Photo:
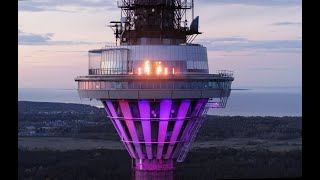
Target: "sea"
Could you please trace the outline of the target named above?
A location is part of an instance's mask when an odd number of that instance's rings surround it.
[[[220,108],[210,109],[208,112],[209,115],[229,116],[275,116],[279,117],[286,116],[302,116],[302,87],[251,87],[246,89],[236,88],[232,89],[229,99],[225,108]],[[79,98],[76,89],[60,89],[38,88],[18,88],[18,101],[52,102],[71,103],[93,105],[91,106],[102,107],[101,102],[96,100],[82,99]]]

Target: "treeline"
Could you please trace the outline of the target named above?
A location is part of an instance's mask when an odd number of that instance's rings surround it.
[[[232,117],[226,116],[207,116],[207,118],[202,126],[197,139],[198,140],[206,141],[211,140],[219,140],[229,138],[251,138],[266,139],[281,140],[301,138],[302,136],[302,117],[248,117],[236,116]]]
[[[291,177],[299,177],[302,175],[301,168],[301,151],[279,152],[273,152],[263,149],[255,151],[250,151],[242,149],[220,148],[212,148],[208,149],[200,149],[196,151],[191,151],[184,162],[177,165],[177,169],[175,172],[175,179],[198,180],[234,178],[268,178]],[[18,150],[18,171],[19,179],[54,179],[65,180],[76,179],[80,180],[85,179],[93,179],[97,180],[104,179],[120,179],[122,180],[131,179],[131,159],[126,151],[114,150],[89,150],[85,151],[77,150],[63,152],[55,151],[30,151]]]
[[[97,122],[102,122],[107,120],[106,114],[104,109],[88,105],[63,103],[36,102],[18,101],[18,123],[28,122],[30,123],[35,122],[50,121],[63,120],[67,121],[76,120],[83,120]]]
[[[80,112],[87,113],[91,113],[91,112],[95,113],[99,113],[101,110],[102,109],[93,106],[81,104],[67,103],[47,102],[38,102],[22,101],[18,101],[18,112],[20,113],[24,113],[28,112],[31,113],[48,112],[67,111],[71,112],[75,112],[82,113]]]

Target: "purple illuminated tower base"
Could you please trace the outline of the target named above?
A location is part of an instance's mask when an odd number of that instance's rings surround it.
[[[175,167],[173,159],[177,159],[184,147],[185,143],[190,141],[190,135],[195,126],[203,117],[205,106],[208,100],[206,99],[198,99],[194,100],[190,99],[175,100],[169,99],[162,99],[158,100],[102,100],[108,115],[115,127],[121,139],[128,151],[131,157],[134,159],[132,163],[133,169],[141,171],[161,171],[174,170]]]
[[[173,170],[159,171],[144,171],[134,170],[132,174],[133,174],[132,179],[133,180],[174,180],[174,172]]]
[[[132,167],[134,170],[143,171],[170,171],[175,169],[175,165],[174,164],[173,159],[133,159],[132,163]]]
[[[150,159],[152,160],[146,159],[132,159],[132,167],[133,173],[132,180],[174,180],[174,173],[175,165],[173,159],[166,159],[168,160],[162,159]]]
[[[148,179],[173,179],[173,171],[175,168],[175,160],[184,153],[185,146],[191,139],[193,132],[202,121],[206,112],[205,110],[208,99],[158,99],[148,100],[102,100],[107,113],[118,133],[127,150],[132,158],[132,167],[135,172],[133,178],[137,180]]]

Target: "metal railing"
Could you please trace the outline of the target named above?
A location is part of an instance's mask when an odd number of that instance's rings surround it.
[[[222,77],[233,77],[233,71],[225,70],[218,70],[217,73]]]
[[[117,6],[121,8],[125,8],[134,6],[135,5],[149,5],[154,2],[151,1],[156,1],[154,0],[141,0],[137,2],[131,1],[131,2],[127,0],[119,0],[121,1],[117,1]],[[173,5],[177,7],[184,8],[188,8],[189,10],[192,6],[192,3],[188,1],[183,2],[179,3],[179,1],[173,1],[160,0],[156,0],[157,1],[155,3],[156,5],[159,4]]]
[[[127,71],[129,70],[125,70],[121,68],[98,68],[96,69],[89,69],[89,75],[99,75],[114,74],[129,74],[131,73]]]

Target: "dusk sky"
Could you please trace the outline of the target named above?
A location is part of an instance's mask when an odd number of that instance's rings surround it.
[[[204,33],[198,36],[194,42],[202,44],[207,47],[210,73],[214,73],[218,70],[225,69],[234,71],[235,79],[233,83],[233,88],[267,87],[301,87],[302,81],[302,11],[301,0],[195,0],[195,15],[200,17],[200,31]],[[107,44],[116,42],[112,30],[106,26],[111,20],[120,20],[120,10],[116,5],[116,0],[24,0],[18,2],[18,84],[19,88],[76,88],[75,76],[87,75],[88,61],[87,50],[100,48]]]

